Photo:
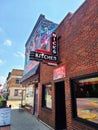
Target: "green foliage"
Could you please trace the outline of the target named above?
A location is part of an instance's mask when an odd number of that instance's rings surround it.
[[[2,107],[2,102],[5,101],[5,97],[4,99],[1,95],[0,97],[0,107]]]
[[[0,102],[5,101],[5,99],[4,98],[0,96]]]
[[[26,107],[33,107],[31,105],[26,103],[25,106]]]

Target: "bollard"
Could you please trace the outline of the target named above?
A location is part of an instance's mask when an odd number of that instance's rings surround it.
[[[9,105],[9,108],[11,108],[11,105]]]

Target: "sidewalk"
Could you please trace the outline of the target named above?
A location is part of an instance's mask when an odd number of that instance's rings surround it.
[[[39,120],[36,119],[36,117],[27,112],[23,110],[19,111],[19,109],[12,109],[11,114],[11,123],[10,127],[6,126],[8,127],[4,127],[0,128],[0,130],[52,130],[50,129],[39,121]]]
[[[11,126],[11,130],[49,130],[49,128],[48,128],[39,121],[35,118],[37,117],[35,117],[29,113],[25,111],[21,110],[21,111],[15,109],[13,110],[12,111],[12,112],[11,123],[12,121]]]

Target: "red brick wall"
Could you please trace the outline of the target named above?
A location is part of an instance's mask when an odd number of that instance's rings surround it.
[[[70,87],[69,78],[92,73],[97,72],[98,72],[98,0],[86,0],[86,2],[73,14],[70,13],[66,16],[57,29],[56,32],[58,36],[61,36],[61,39],[59,41],[59,47],[60,63],[57,67],[58,67],[64,65],[65,63],[66,67],[66,71],[65,86],[66,104],[67,130],[73,130],[71,129],[79,130],[83,129],[88,130],[94,130],[94,128],[91,128],[86,125],[83,124],[75,121],[73,121],[71,113],[71,100]],[[53,86],[52,98],[53,98],[53,104],[52,112],[48,112],[48,111],[41,107],[41,100],[42,94],[40,93],[40,104],[39,117],[45,122],[53,127],[55,126],[55,103],[54,90],[53,73],[53,69],[56,68],[56,67],[52,67],[42,64],[41,63],[40,78],[40,92],[42,91],[42,84],[50,82],[52,82]]]
[[[54,106],[55,108],[54,103],[55,105],[54,100],[54,86],[52,86],[52,111],[49,111],[43,108],[42,107],[42,103],[41,105],[42,101],[42,84],[43,84],[47,83],[52,82],[53,77],[52,74],[53,68],[56,68],[52,66],[50,68],[49,66],[45,64],[41,64],[40,73],[40,85],[39,87],[40,91],[39,95],[40,94],[39,96],[40,98],[39,104],[40,102],[39,106],[40,110],[39,108],[39,118],[43,121],[49,125],[53,127],[55,127],[55,123],[54,125],[55,121],[55,118],[54,120],[55,114],[55,109]]]

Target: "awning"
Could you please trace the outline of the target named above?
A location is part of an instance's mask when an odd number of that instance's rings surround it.
[[[22,76],[24,77],[21,78],[21,82],[22,82],[32,76],[39,73],[39,68],[40,64],[37,65],[26,74]]]

